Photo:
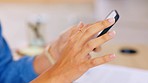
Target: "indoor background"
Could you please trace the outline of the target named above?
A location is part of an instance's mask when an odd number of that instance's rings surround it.
[[[117,32],[117,36],[112,40],[108,42],[103,46],[102,45],[103,50],[98,54],[101,55],[109,53],[116,53],[117,57],[114,61],[110,63],[115,65],[146,70],[148,69],[148,14],[148,1],[146,0],[30,0],[0,0],[0,16],[1,24],[3,28],[3,33],[11,48],[15,52],[16,49],[19,50],[26,48],[28,48],[31,43],[32,45],[33,39],[32,41],[33,35],[32,30],[30,30],[30,24],[35,25],[38,21],[40,24],[41,29],[40,30],[44,40],[43,44],[47,44],[52,40],[59,36],[62,31],[69,28],[74,25],[79,23],[81,21],[85,23],[92,23],[98,21],[103,20],[111,10],[116,9],[120,15],[120,18],[118,22],[113,26],[112,30],[114,30]],[[120,51],[125,49],[133,50],[136,52],[132,54],[128,52],[129,53],[123,53]],[[107,83],[109,82],[104,82]]]

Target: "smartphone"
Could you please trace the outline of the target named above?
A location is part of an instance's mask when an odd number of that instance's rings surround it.
[[[112,27],[118,20],[119,19],[119,15],[117,11],[118,10],[112,10],[106,18],[107,19],[111,18],[115,18],[115,23],[109,27],[100,32],[97,37],[99,37],[103,35],[109,31]]]

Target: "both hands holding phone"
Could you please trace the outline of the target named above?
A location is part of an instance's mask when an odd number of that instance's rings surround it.
[[[56,57],[57,61],[52,67],[43,73],[37,78],[30,83],[70,83],[74,81],[80,77],[82,75],[90,68],[106,63],[110,61],[115,58],[115,55],[113,54],[107,54],[107,55],[95,58],[90,58],[92,57],[88,54],[96,48],[101,46],[103,44],[111,39],[115,36],[115,31],[112,31],[108,32],[111,27],[116,23],[119,18],[119,16],[116,10],[113,10],[107,18],[108,19],[102,20],[104,21],[99,22],[89,25],[85,25],[82,23],[78,24],[80,25],[75,26],[69,30],[57,39],[56,42],[51,45],[51,51],[49,52],[53,52],[53,51],[57,52]],[[94,38],[94,37],[98,32],[102,32],[97,36],[99,37]],[[60,49],[57,50],[56,47],[59,48],[56,46],[60,46]],[[63,42],[63,44],[60,44],[60,42]],[[50,53],[53,54],[55,53]]]

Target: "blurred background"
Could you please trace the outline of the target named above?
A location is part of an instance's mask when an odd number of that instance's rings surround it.
[[[56,38],[63,30],[70,28],[70,26],[74,25],[80,22],[81,21],[85,23],[92,23],[97,21],[102,20],[106,17],[111,10],[115,9],[119,12],[120,16],[120,18],[118,22],[113,26],[112,30],[114,30],[117,32],[117,36],[112,40],[107,43],[103,46],[102,45],[103,50],[98,54],[101,55],[109,53],[116,53],[117,57],[117,59],[110,63],[109,64],[119,65],[122,66],[135,68],[147,70],[148,68],[148,12],[148,0],[0,0],[0,16],[1,24],[3,28],[3,32],[4,36],[8,42],[12,50],[16,51],[23,54],[28,53],[33,55],[39,53],[43,50],[40,48],[31,49],[36,52],[35,53],[31,51],[30,53],[30,45],[35,46],[43,46],[47,44],[52,40]],[[39,30],[35,30],[36,27]],[[29,48],[29,53],[28,51]]]

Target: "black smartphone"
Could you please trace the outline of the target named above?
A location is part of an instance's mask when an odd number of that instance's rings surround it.
[[[120,16],[119,15],[117,11],[118,10],[112,10],[106,18],[107,19],[111,18],[115,18],[115,23],[109,27],[100,32],[97,37],[99,37],[103,35],[108,32],[111,28],[118,20]]]

